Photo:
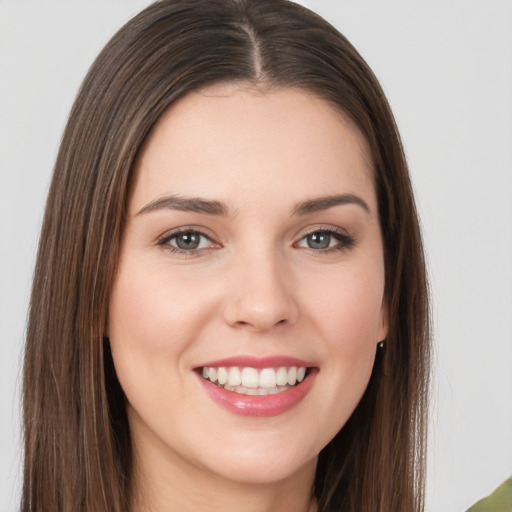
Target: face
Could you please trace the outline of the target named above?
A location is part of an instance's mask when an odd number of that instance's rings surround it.
[[[261,91],[233,86],[216,87],[187,95],[167,111],[154,128],[137,161],[118,271],[111,296],[108,331],[117,375],[127,397],[129,421],[138,461],[244,482],[264,483],[282,480],[306,467],[313,468],[318,454],[346,422],[362,396],[372,371],[377,343],[385,337],[387,325],[384,291],[383,251],[371,165],[363,138],[347,119],[324,102],[300,90]]]

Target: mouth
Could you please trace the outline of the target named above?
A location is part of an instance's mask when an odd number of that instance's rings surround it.
[[[232,392],[243,395],[256,396],[262,396],[278,394],[291,389],[299,384],[309,375],[311,368],[303,366],[286,366],[262,368],[231,366],[206,366],[198,369],[198,373],[206,380],[219,387]]]
[[[312,388],[320,369],[305,361],[293,358],[276,356],[260,359],[252,357],[238,357],[209,362],[193,368],[204,390],[211,399],[220,406],[232,413],[243,416],[253,416],[260,417],[280,415],[295,407],[304,400]]]

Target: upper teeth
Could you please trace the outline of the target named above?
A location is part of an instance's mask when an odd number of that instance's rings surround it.
[[[306,367],[290,367],[268,368],[258,369],[250,367],[203,367],[202,372],[203,377],[222,386],[226,384],[233,387],[240,386],[247,388],[261,388],[268,389],[287,385],[292,386],[301,381],[305,378],[306,371]]]

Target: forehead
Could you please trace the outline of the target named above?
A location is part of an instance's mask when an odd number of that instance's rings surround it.
[[[277,196],[285,190],[291,195],[317,194],[333,193],[333,187],[368,189],[373,190],[372,165],[365,139],[347,116],[324,101],[306,91],[298,89],[280,89],[274,90],[236,84],[213,86],[187,95],[171,106],[163,115],[153,129],[140,152],[135,171],[135,196],[154,196],[167,193],[190,195],[223,195],[235,192],[239,199],[257,190],[267,189],[270,195],[272,190],[278,189]]]

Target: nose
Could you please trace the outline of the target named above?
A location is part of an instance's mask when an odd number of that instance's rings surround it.
[[[232,327],[245,328],[258,332],[267,332],[278,326],[291,325],[296,323],[299,315],[299,309],[296,297],[294,283],[285,261],[280,261],[278,257],[267,252],[242,258],[232,267],[233,271],[230,276],[231,284],[224,310],[225,321]]]

